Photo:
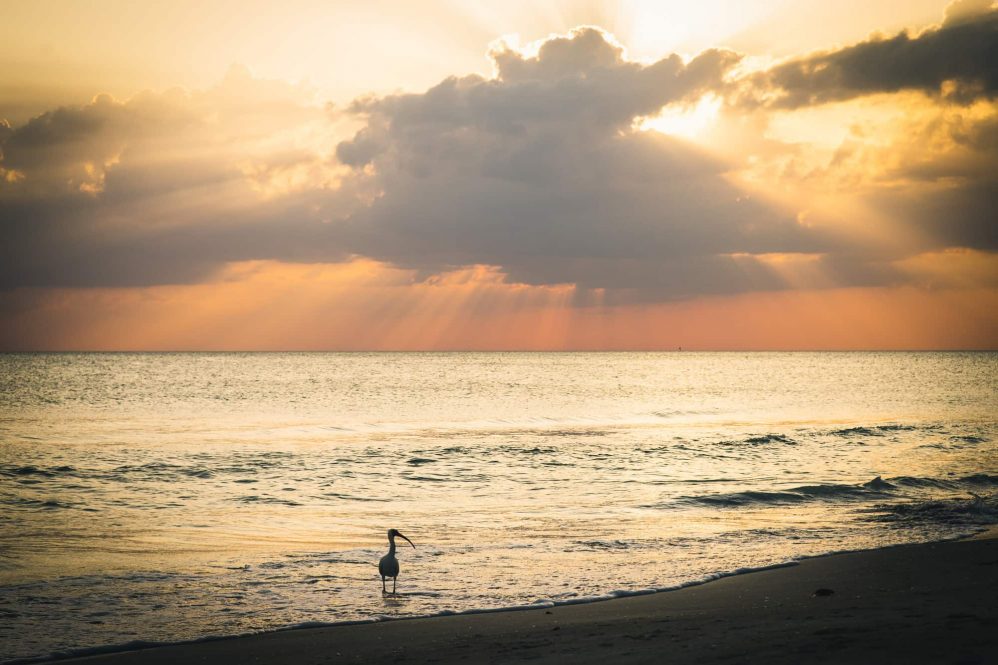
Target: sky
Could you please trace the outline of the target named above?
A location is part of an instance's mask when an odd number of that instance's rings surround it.
[[[994,349],[998,347],[998,8],[991,0],[606,2],[344,1],[39,1],[6,3],[0,42],[0,350],[151,350]]]

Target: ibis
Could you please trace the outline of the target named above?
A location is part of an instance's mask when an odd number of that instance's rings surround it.
[[[382,580],[383,594],[387,593],[385,583],[387,577],[393,578],[393,589],[391,593],[395,594],[397,578],[400,568],[399,563],[396,557],[396,545],[395,540],[396,536],[405,539],[415,550],[415,546],[411,540],[397,530],[393,528],[387,532],[389,543],[389,549],[387,554],[380,559],[378,567]]]

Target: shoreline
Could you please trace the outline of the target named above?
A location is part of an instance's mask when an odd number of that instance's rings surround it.
[[[515,662],[522,660],[593,662],[659,662],[664,659],[676,662],[845,662],[877,660],[892,662],[937,662],[942,658],[968,663],[992,661],[998,654],[998,613],[992,601],[998,594],[998,526],[966,538],[822,555],[754,570],[735,572],[670,590],[652,591],[572,603],[493,609],[456,614],[298,626],[238,636],[222,636],[171,644],[136,643],[13,661],[9,663],[50,662],[120,665],[198,661],[217,663],[260,663],[395,662],[403,658],[412,662]],[[955,650],[952,654],[926,651],[941,639]],[[834,591],[827,596],[813,594],[820,588]],[[928,640],[926,631],[939,634],[935,640]]]

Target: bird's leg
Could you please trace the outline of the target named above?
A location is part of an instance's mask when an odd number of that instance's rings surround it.
[[[387,593],[386,588],[386,579],[384,575],[382,575],[383,593],[383,595]]]
[[[397,577],[393,577],[393,589],[392,594],[395,595],[396,595],[396,587]]]

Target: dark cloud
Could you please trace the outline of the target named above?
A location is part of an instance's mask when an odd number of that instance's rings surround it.
[[[361,165],[392,144],[432,158],[442,150],[460,150],[462,142],[527,138],[532,132],[579,133],[579,138],[590,138],[594,134],[627,129],[637,117],[654,114],[667,104],[697,99],[703,92],[716,88],[740,56],[729,51],[707,50],[686,64],[675,54],[647,66],[624,59],[622,49],[596,28],[580,28],[567,37],[552,38],[544,43],[535,57],[527,57],[507,47],[498,48],[491,53],[499,76],[488,80],[477,75],[448,79],[424,93],[359,100],[351,109],[369,116],[369,125],[352,140],[339,144],[338,155],[348,164]]]
[[[40,115],[9,134],[3,142],[3,167],[30,181],[22,188],[51,193],[56,189],[75,188],[94,177],[87,174],[87,168],[97,164],[101,166],[121,150],[138,121],[123,105],[115,103],[108,96],[100,95],[90,105],[60,108]]]
[[[34,202],[0,202],[4,241],[0,247],[0,284],[7,288],[22,286],[58,287],[123,286],[192,283],[202,280],[228,261],[271,259],[308,262],[344,260],[347,256],[330,242],[328,231],[315,217],[327,204],[325,192],[317,191],[273,201],[227,209],[213,206],[199,214],[188,209],[183,224],[100,224],[111,213],[124,215],[124,211],[88,197],[72,196],[50,200],[42,207]],[[133,210],[126,214],[141,217],[141,211]]]
[[[904,32],[889,38],[875,38],[843,49],[792,60],[743,82],[738,97],[742,105],[764,105],[787,109],[846,100],[865,95],[913,90],[959,103],[968,103],[977,99],[994,99],[998,93],[998,10],[991,8],[991,2],[955,2],[942,26],[914,35]]]
[[[0,134],[0,239],[0,287],[43,286],[137,286],[198,281],[229,261],[273,258],[303,261],[341,260],[344,252],[332,245],[326,223],[336,211],[349,210],[358,193],[349,187],[335,193],[321,183],[294,189],[281,196],[262,197],[256,186],[300,169],[321,169],[324,158],[306,150],[274,150],[268,144],[273,133],[327,117],[321,107],[308,105],[306,92],[292,85],[253,79],[243,68],[235,67],[217,87],[201,92],[143,93],[123,103],[101,94],[89,104],[56,109]]]
[[[969,20],[972,21],[989,12],[994,8],[994,0],[955,0],[945,10],[943,25],[946,26],[955,25]]]
[[[674,55],[646,65],[626,59],[623,50],[601,31],[587,27],[547,41],[531,57],[503,45],[492,51],[497,77],[453,77],[422,93],[358,99],[345,115],[361,129],[335,147],[335,162],[307,144],[274,139],[343,115],[327,115],[295,86],[256,80],[236,67],[217,88],[198,93],[146,93],[124,103],[100,96],[90,104],[52,110],[17,128],[0,125],[0,287],[125,286],[197,282],[229,262],[254,259],[330,263],[361,255],[413,270],[423,277],[476,263],[499,267],[511,281],[529,284],[578,284],[582,300],[603,289],[606,302],[658,300],[804,286],[884,284],[900,279],[883,253],[875,254],[797,222],[796,211],[781,209],[740,189],[730,176],[731,165],[678,138],[636,128],[641,119],[669,106],[693,104],[706,92],[726,89],[738,55],[710,49],[687,62]],[[926,204],[910,191],[875,203],[908,215],[938,243],[989,248],[984,222],[946,226],[946,210],[959,210],[971,220],[983,219],[994,182],[948,171],[937,179],[978,187],[978,207],[938,197]],[[791,255],[807,262],[823,278],[789,285],[785,275],[754,255]],[[968,122],[950,141],[978,146],[994,140],[987,126]],[[981,25],[962,14],[937,32]],[[910,171],[907,180],[932,180]]]
[[[686,64],[676,55],[647,65],[625,60],[622,49],[596,29],[580,29],[569,36],[546,41],[533,58],[503,47],[493,53],[498,77],[490,80],[475,76],[449,79],[424,93],[365,100],[353,108],[369,121],[353,140],[341,143],[336,154],[352,166],[373,166],[373,178],[382,195],[335,228],[338,240],[358,253],[429,272],[470,264],[500,265],[513,281],[531,284],[574,283],[582,287],[646,293],[647,297],[672,298],[707,293],[728,293],[753,287],[727,253],[816,251],[826,242],[800,227],[791,216],[753,199],[726,180],[726,165],[678,138],[632,129],[637,118],[657,113],[664,105],[685,103],[718,86],[739,57],[724,51],[706,51]],[[768,278],[765,288],[778,285]]]
[[[13,129],[10,124],[6,119],[0,119],[0,145],[2,145],[13,131]],[[3,153],[0,151],[0,158],[3,158]]]
[[[870,197],[871,206],[890,218],[904,220],[906,227],[918,233],[911,238],[920,250],[929,251],[945,247],[959,247],[998,252],[998,179],[976,178],[967,182],[943,183],[933,188],[913,188],[891,189]]]
[[[537,284],[574,282],[585,288],[647,293],[656,298],[745,290],[743,271],[724,255],[737,252],[809,251],[818,246],[789,216],[751,199],[726,180],[724,164],[680,140],[631,128],[635,121],[671,103],[685,103],[718,86],[739,57],[712,49],[685,63],[675,55],[647,65],[626,60],[622,49],[598,30],[587,28],[545,42],[533,58],[503,46],[493,51],[498,77],[450,78],[424,93],[359,100],[351,109],[366,125],[335,151],[340,161],[357,169],[340,187],[307,189],[259,203],[222,137],[250,115],[254,131],[275,91],[260,91],[244,71],[235,69],[219,89],[195,98],[148,96],[122,104],[108,98],[46,114],[13,131],[5,142],[5,167],[25,175],[0,203],[0,217],[8,250],[0,276],[6,286],[130,285],[195,281],[227,261],[264,258],[295,261],[338,260],[357,253],[429,274],[474,263],[500,266],[515,281]]]

